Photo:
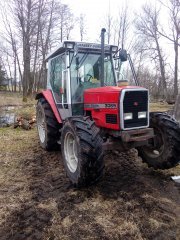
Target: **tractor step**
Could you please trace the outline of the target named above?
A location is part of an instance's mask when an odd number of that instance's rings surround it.
[[[138,129],[125,131],[119,132],[119,136],[116,131],[116,138],[111,138],[107,140],[107,141],[103,143],[103,150],[106,151],[110,150],[114,150],[118,149],[120,151],[125,151],[129,149],[130,148],[137,147],[148,144],[148,140],[154,137],[154,132],[153,128],[148,128],[144,129]],[[121,137],[121,139],[119,138],[117,137]],[[121,143],[124,142],[124,144]]]
[[[138,129],[126,131],[122,131],[121,136],[123,142],[135,142],[144,141],[154,137],[154,132],[153,128],[147,128],[145,129]]]

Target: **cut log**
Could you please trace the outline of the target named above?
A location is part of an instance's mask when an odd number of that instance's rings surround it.
[[[29,120],[22,118],[24,117],[18,117],[15,123],[14,124],[14,128],[20,127],[26,130],[30,130],[35,122],[36,122],[36,118],[35,117],[31,117],[33,118]]]

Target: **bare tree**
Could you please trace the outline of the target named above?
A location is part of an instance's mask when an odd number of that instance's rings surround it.
[[[59,22],[57,19],[57,24],[58,28],[60,25],[60,38],[61,42],[65,39],[67,39],[68,40],[70,36],[70,33],[74,27],[74,21],[75,23],[74,16],[71,11],[68,5],[64,4],[60,4],[58,10],[59,8]]]
[[[19,76],[22,81],[23,91],[23,99],[26,100],[33,92],[40,88],[46,88],[46,65],[45,58],[50,49],[62,41],[70,38],[71,31],[74,28],[75,22],[74,16],[71,11],[68,5],[62,3],[58,0],[10,0],[7,2],[3,2],[1,9],[7,9],[8,14],[4,14],[4,24],[6,30],[3,35],[5,40],[8,45],[8,53],[9,55],[9,47],[11,47],[11,56],[8,55],[8,60],[13,58],[12,66],[9,62],[9,72],[14,75],[15,80],[17,77],[17,68],[19,71]],[[11,21],[9,21],[9,17],[11,14]]]
[[[51,0],[51,3],[47,5],[46,6],[46,10],[43,14],[43,17],[41,22],[40,23],[40,49],[41,55],[39,67],[40,66],[39,70],[38,68],[38,79],[36,88],[39,89],[40,85],[44,88],[46,87],[46,64],[45,59],[51,44],[51,34],[54,28],[54,25],[56,21],[56,5],[55,0]],[[41,85],[40,83],[41,81]]]
[[[23,100],[26,101],[29,92],[30,95],[32,86],[31,75],[31,64],[32,48],[33,38],[36,33],[38,20],[38,9],[39,3],[42,1],[34,0],[13,0],[13,10],[16,23],[20,36],[22,40],[23,58]]]
[[[127,38],[128,32],[130,25],[130,19],[128,13],[128,7],[126,6],[124,7],[123,7],[119,13],[119,15],[117,21],[118,25],[116,30],[117,36],[117,45],[123,49],[126,42],[127,42]]]
[[[14,70],[14,77],[11,76],[11,79],[13,79],[12,87],[12,91],[13,89],[16,93],[17,83],[17,64],[20,71],[19,62],[18,53],[18,49],[17,42],[16,33],[13,29],[13,25],[8,19],[8,15],[6,9],[1,4],[1,15],[3,20],[4,26],[6,31],[4,33],[2,38],[5,40],[6,44],[10,46],[6,48],[4,46],[4,51],[11,57],[9,58],[13,58]],[[9,53],[9,49],[11,48],[11,50]],[[10,69],[10,64],[9,66],[9,71]],[[10,53],[11,51],[11,55]]]
[[[79,20],[79,24],[80,36],[81,41],[83,41],[84,37],[85,33],[86,35],[85,21],[85,15],[84,14],[80,14]]]
[[[74,17],[71,13],[69,7],[66,5],[62,5],[59,1],[53,0],[42,0],[41,12],[40,17],[38,21],[38,28],[37,32],[38,36],[38,41],[36,38],[36,45],[38,48],[35,55],[37,58],[35,66],[36,71],[34,73],[34,80],[33,91],[37,90],[40,88],[46,88],[46,64],[45,59],[47,54],[51,49],[52,47],[65,39],[69,39],[71,31],[74,26]],[[60,33],[60,39],[58,37]]]
[[[174,60],[174,97],[176,97],[178,93],[178,58],[179,54],[180,38],[180,1],[178,0],[169,0],[166,2],[159,1],[163,4],[161,5],[165,6],[168,9],[170,22],[169,29],[171,31],[167,32],[166,32],[162,29],[160,29],[158,30],[160,34],[174,44],[174,51],[175,55]]]
[[[158,66],[160,75],[159,79],[159,83],[161,87],[162,95],[164,99],[167,94],[167,86],[165,68],[165,56],[163,53],[160,43],[160,37],[161,37],[158,31],[159,27],[159,12],[156,8],[146,4],[142,8],[142,14],[139,15],[136,22],[136,28],[140,37],[141,37],[144,42],[143,49],[144,51],[148,51],[151,56],[151,57],[157,65],[155,66]]]
[[[113,16],[111,14],[110,4],[110,0],[109,2],[108,13],[106,14],[105,19],[106,37],[107,35],[107,44],[110,44],[111,39],[113,32],[112,34],[113,28],[113,21],[114,23]]]
[[[29,95],[32,94],[33,91],[35,91],[36,75],[36,67],[37,69],[36,65],[38,60],[37,57],[38,59],[38,54],[40,38],[41,23],[41,19],[43,12],[45,3],[44,2],[46,1],[42,0],[39,0],[38,12],[37,21],[37,31],[35,43],[35,50],[34,55],[33,68],[31,82],[31,87],[29,89]]]

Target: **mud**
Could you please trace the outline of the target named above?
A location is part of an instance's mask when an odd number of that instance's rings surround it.
[[[179,185],[172,182],[169,172],[155,171],[146,167],[138,156],[136,150],[132,150],[127,153],[112,153],[107,155],[105,160],[106,164],[104,177],[99,183],[94,186],[79,190],[74,188],[66,177],[61,159],[61,155],[60,151],[47,153],[39,147],[36,134],[35,135],[31,149],[25,153],[18,156],[19,162],[16,168],[26,176],[26,183],[18,183],[19,179],[15,176],[13,177],[15,186],[10,189],[3,186],[0,199],[1,207],[6,210],[6,214],[1,222],[0,235],[0,239],[5,240],[34,240],[47,239],[51,240],[66,239],[72,240],[87,239],[139,239],[154,239],[158,240],[171,239],[178,239],[179,235],[179,222],[180,210]],[[29,198],[25,200],[23,198],[13,206],[7,211],[6,206],[7,192],[12,191],[19,195],[27,183],[27,190]]]

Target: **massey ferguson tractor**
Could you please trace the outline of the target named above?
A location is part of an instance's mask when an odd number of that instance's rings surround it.
[[[104,39],[105,29],[101,30],[101,44],[67,41],[63,42],[54,52],[47,56],[48,65],[47,80],[47,89],[37,94],[37,125],[41,147],[49,151],[61,147],[61,151],[65,169],[68,176],[74,186],[79,187],[90,185],[98,181],[102,176],[104,167],[104,163],[103,159],[106,152],[111,150],[126,151],[132,148],[137,148],[142,160],[155,169],[165,169],[173,167],[180,162],[180,126],[175,120],[165,113],[157,112],[149,113],[149,93],[147,89],[139,86],[132,62],[129,54],[123,49],[118,50],[118,46],[108,45],[104,45]]]

